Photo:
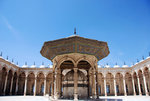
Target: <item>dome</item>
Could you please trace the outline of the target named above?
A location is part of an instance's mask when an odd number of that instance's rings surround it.
[[[33,66],[29,66],[32,68],[36,68],[36,65],[31,65]]]
[[[23,65],[22,68],[28,68],[28,65]]]
[[[100,65],[98,65],[98,68],[102,68],[102,66]]]
[[[130,67],[128,65],[124,65],[121,67],[125,68]]]
[[[53,65],[49,65],[50,68],[53,68]]]
[[[119,68],[121,66],[118,65],[114,65],[114,68]]]
[[[110,66],[109,65],[105,65],[105,68],[110,68]]]
[[[45,68],[46,66],[45,65],[41,65],[40,68]]]
[[[150,57],[149,55],[146,59],[149,59]]]

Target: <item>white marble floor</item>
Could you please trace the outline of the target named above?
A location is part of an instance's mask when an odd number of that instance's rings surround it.
[[[105,97],[101,96],[100,99],[94,100],[79,100],[82,101],[150,101],[150,96],[119,96],[115,97],[113,96]],[[0,96],[0,101],[59,101],[57,100],[51,100],[50,98],[43,96]],[[69,101],[67,100],[59,100],[62,101]]]

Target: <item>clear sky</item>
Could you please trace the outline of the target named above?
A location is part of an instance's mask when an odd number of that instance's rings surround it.
[[[9,62],[13,58],[15,62],[19,61],[19,66],[22,66],[27,60],[28,66],[33,65],[34,60],[37,66],[41,65],[43,61],[46,66],[52,62],[41,56],[40,51],[42,46],[44,42],[61,38],[67,37],[72,35],[75,27],[77,28],[77,34],[82,37],[104,41],[108,42],[110,52],[109,56],[100,61],[99,64],[104,65],[107,63],[112,66],[113,66],[117,63],[122,66],[124,62],[129,65],[136,62],[137,59],[142,60],[142,56],[147,57],[150,50],[150,0],[0,0],[0,49],[3,53],[3,57],[5,58],[9,55]]]

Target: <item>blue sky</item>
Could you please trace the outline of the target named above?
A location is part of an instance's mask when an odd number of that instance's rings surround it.
[[[34,60],[37,66],[41,65],[43,61],[47,65],[52,63],[45,58],[41,56],[40,51],[42,46],[44,42],[61,38],[67,37],[72,35],[75,27],[77,28],[77,34],[82,37],[104,41],[108,42],[110,52],[109,56],[100,61],[99,64],[104,65],[107,63],[112,66],[118,63],[118,65],[123,65],[124,61],[129,65],[136,62],[137,59],[141,60],[142,56],[147,57],[150,50],[150,0],[0,0],[0,49],[3,53],[3,57],[6,58],[8,55],[10,61],[14,58],[15,64],[18,60],[20,67],[27,61],[28,65],[33,65]]]

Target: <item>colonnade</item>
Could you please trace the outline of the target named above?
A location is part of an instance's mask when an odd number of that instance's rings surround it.
[[[99,87],[98,91],[99,96],[119,96],[123,95],[121,96],[135,95],[133,96],[140,95],[144,95],[149,96],[150,94],[149,90],[150,88],[150,81],[149,83],[150,79],[149,76],[150,74],[148,70],[147,72],[148,68],[146,68],[142,71],[143,70],[139,70],[135,72],[134,72],[131,74],[127,72],[128,73],[122,73],[124,74],[118,73],[113,75],[112,73],[108,73],[104,75],[101,73],[99,73],[98,78],[99,76],[98,87]]]
[[[89,73],[89,84],[91,87],[91,91],[89,91],[89,95],[93,97],[94,98],[96,98],[96,96],[117,96],[140,95],[146,95],[146,96],[150,95],[149,88],[150,90],[150,73],[148,68],[144,68],[142,71],[141,69],[135,72],[129,73],[119,73],[115,74],[111,73],[108,73],[104,75],[101,73],[96,73],[96,71],[91,71],[93,72]],[[20,73],[18,76],[17,72],[13,72],[12,70],[8,70],[8,72],[6,68],[2,68],[0,72],[0,81],[1,79],[0,86],[0,95],[32,95],[36,96],[37,95],[44,95],[48,94],[51,96],[57,95],[61,95],[61,84],[60,87],[56,86],[56,82],[60,84],[61,82],[59,79],[58,75],[56,76],[55,77],[54,73],[49,73],[48,75],[44,75],[42,72],[37,74],[33,72],[29,73],[24,73],[26,72]],[[74,68],[74,99],[77,99],[78,97],[78,86],[77,82],[78,80],[78,75],[77,70],[78,72],[78,68]]]

